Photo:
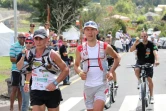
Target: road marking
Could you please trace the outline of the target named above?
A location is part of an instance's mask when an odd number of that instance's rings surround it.
[[[130,96],[125,96],[125,98],[121,106],[119,111],[132,111],[136,109],[138,103],[139,97],[138,95],[134,95]]]
[[[166,98],[166,94],[156,94],[158,95],[154,95],[154,101],[155,99],[154,107],[154,111],[166,111],[166,103],[165,102]]]
[[[82,97],[72,97],[70,98],[60,105],[60,111],[68,111],[79,102],[84,98]]]

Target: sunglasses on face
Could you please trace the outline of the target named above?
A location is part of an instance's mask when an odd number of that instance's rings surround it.
[[[29,27],[36,27],[33,25],[31,26]]]
[[[32,44],[32,42],[25,42],[25,44]]]
[[[25,39],[25,37],[23,36],[18,37],[21,39]]]

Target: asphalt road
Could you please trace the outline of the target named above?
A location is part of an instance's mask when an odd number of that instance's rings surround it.
[[[115,103],[113,103],[110,109],[107,109],[107,111],[141,111],[141,104],[139,100],[139,92],[137,89],[137,80],[134,74],[134,73],[133,69],[129,68],[127,68],[127,65],[135,64],[135,58],[134,53],[124,53],[123,55],[122,53],[121,66],[116,70],[117,74],[118,82],[119,86]],[[154,67],[154,74],[153,78],[154,84],[154,97],[155,101],[154,105],[150,105],[147,109],[147,111],[166,111],[166,101],[165,103],[166,97],[166,70],[165,72],[166,64],[166,50],[162,49],[158,51],[159,55],[159,58],[160,64],[158,67]],[[83,87],[84,81],[82,81],[77,75],[71,78],[71,80],[72,84],[68,86],[59,86],[62,90],[63,100],[61,103],[60,107],[60,111],[85,111],[84,99],[83,98]],[[7,111],[9,110],[9,106],[5,106],[5,107],[0,105],[0,111]]]

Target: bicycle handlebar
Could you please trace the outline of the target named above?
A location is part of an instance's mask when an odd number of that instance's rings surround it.
[[[153,67],[153,64],[147,63],[143,65],[130,65],[126,68],[148,68]]]

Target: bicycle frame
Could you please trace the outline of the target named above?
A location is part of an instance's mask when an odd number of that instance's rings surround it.
[[[140,97],[139,98],[142,102],[142,111],[145,111],[146,109],[147,106],[148,108],[148,102],[150,98],[150,96],[148,82],[147,78],[148,78],[147,74],[145,70],[147,68],[153,67],[153,65],[148,63],[147,64],[141,65],[131,65],[132,68],[140,68],[140,76],[141,82],[139,88],[140,86],[139,90],[140,88],[140,94],[139,95]]]

